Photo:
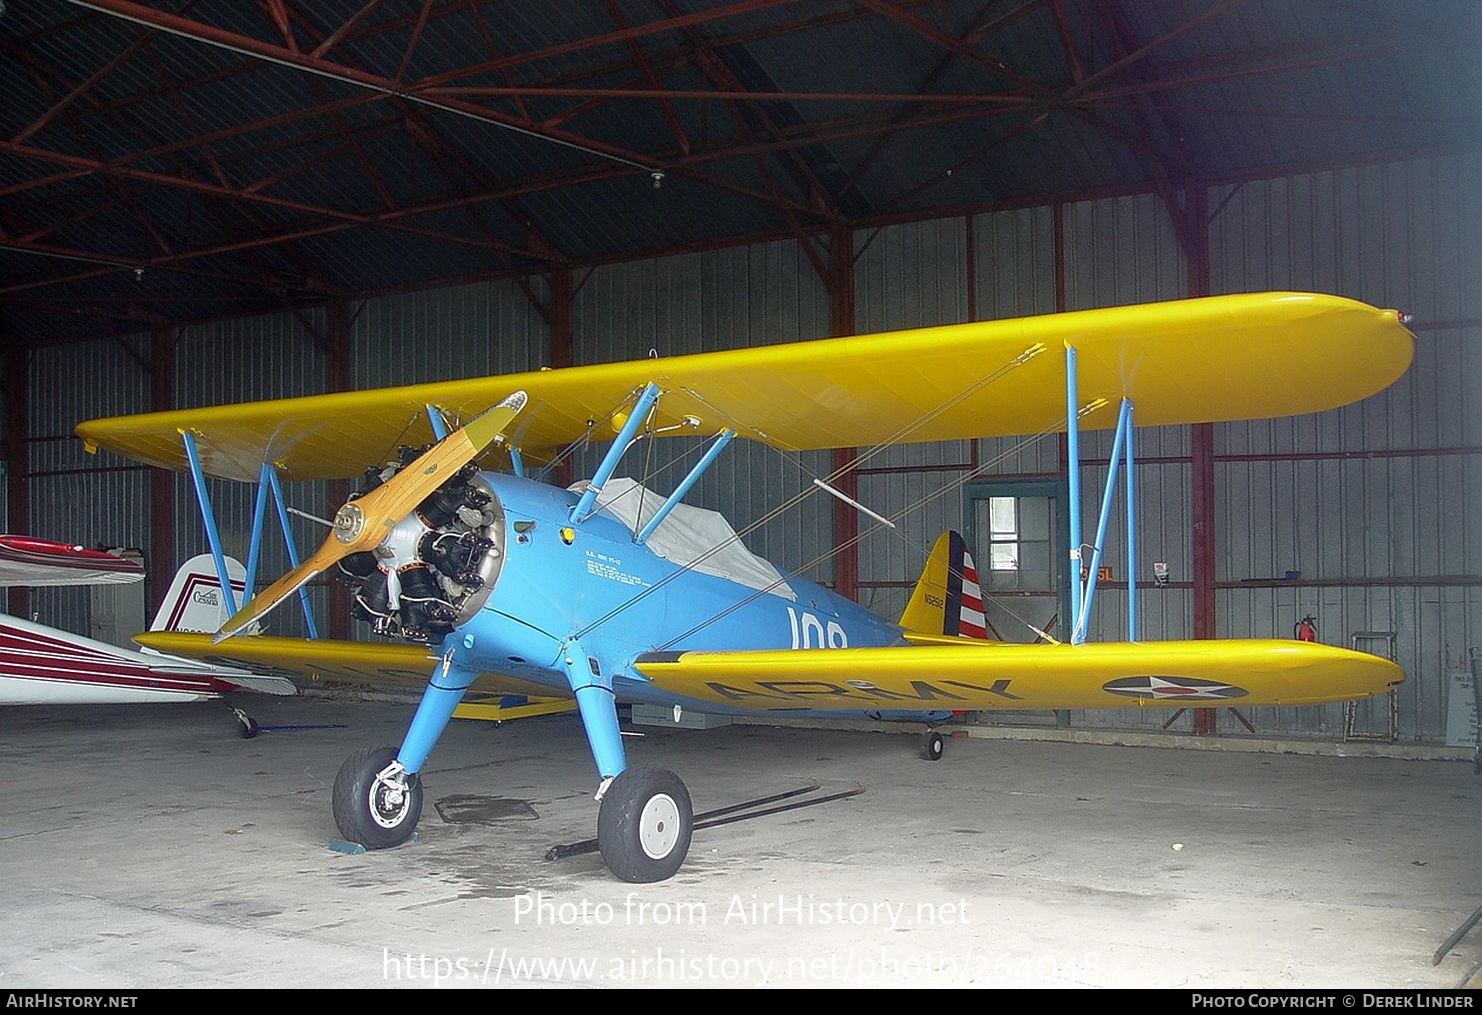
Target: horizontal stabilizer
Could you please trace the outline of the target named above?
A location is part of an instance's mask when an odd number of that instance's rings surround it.
[[[15,535],[0,535],[0,587],[19,586],[33,587],[95,585],[139,582],[146,574],[141,564],[108,551]]]

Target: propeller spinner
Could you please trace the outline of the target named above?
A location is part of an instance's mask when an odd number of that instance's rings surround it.
[[[524,391],[517,391],[426,451],[384,483],[359,498],[342,506],[335,516],[332,532],[312,555],[252,599],[212,636],[213,645],[242,632],[319,574],[350,554],[375,549],[406,515],[506,431],[528,400]]]

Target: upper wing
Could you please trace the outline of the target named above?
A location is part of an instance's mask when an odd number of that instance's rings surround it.
[[[1358,698],[1384,692],[1404,680],[1404,671],[1389,660],[1349,650],[1294,640],[1225,640],[1065,645],[1025,645],[961,640],[958,644],[849,649],[655,653],[639,657],[635,667],[660,690],[683,698],[756,710],[993,709],[1048,709],[1122,707],[1133,705],[1189,706],[1314,704]]]
[[[169,655],[264,673],[287,673],[311,680],[423,689],[438,660],[426,647],[407,643],[366,643],[329,640],[308,640],[262,636],[242,636],[214,646],[208,634],[168,632],[151,632],[135,636],[136,643]],[[495,673],[481,673],[471,686],[476,691],[544,698],[570,697],[559,689]]]
[[[692,415],[700,425],[679,432],[706,435],[725,429],[789,450],[1033,433],[1062,426],[1066,415],[1063,346],[1076,347],[1082,404],[1099,397],[1112,403],[1085,418],[1088,428],[1114,426],[1118,398],[1133,397],[1139,426],[1282,416],[1332,408],[1372,395],[1397,379],[1410,363],[1413,341],[1395,313],[1330,295],[1266,293],[1142,305],[429,384],[96,420],[76,428],[83,441],[159,467],[185,468],[179,431],[195,433],[207,474],[254,481],[263,461],[277,463],[286,479],[358,477],[372,456],[431,439],[425,405],[466,419],[516,390],[526,390],[531,402],[511,431],[509,444],[539,459],[609,421],[637,389],[652,380],[664,390],[655,424],[673,427]],[[1028,354],[1029,359],[951,405],[969,386]]]
[[[146,573],[139,563],[102,550],[92,550],[79,546],[12,535],[0,535],[0,586],[59,586],[127,583],[141,581]]]

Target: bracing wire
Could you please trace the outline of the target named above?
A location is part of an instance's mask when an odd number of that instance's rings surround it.
[[[866,450],[849,463],[831,472],[825,481],[832,482],[896,444],[951,409],[1045,351],[1043,343],[1037,343],[991,372],[980,377],[932,409],[921,414]],[[653,584],[646,587],[596,620],[586,625],[573,636],[579,638],[605,624],[679,577],[816,494],[819,488],[810,484],[751,523]],[[1025,446],[1043,434],[1057,431],[1066,421],[1062,419],[1027,442]],[[858,536],[819,559],[827,559],[858,540]],[[1080,414],[1090,411],[1102,403],[1099,399]],[[743,425],[741,429],[755,433],[761,431]],[[768,591],[786,582],[782,580],[769,586]],[[798,463],[803,472],[813,471]],[[803,566],[802,571],[813,565],[816,561]],[[754,595],[742,603],[753,601]]]
[[[788,579],[829,559],[875,532],[888,527],[885,523],[877,523],[841,543],[818,555],[787,576],[733,604],[667,641],[659,650],[668,649],[678,642],[711,625],[784,584]],[[889,516],[890,521],[897,521],[937,498],[960,488],[968,482],[1047,436],[1058,431],[1068,420],[1063,419],[1022,440],[993,458],[966,472],[955,481],[929,493]],[[1097,408],[1097,403],[1090,403],[1079,415]],[[1031,625],[1016,616],[1018,620],[1033,629]]]

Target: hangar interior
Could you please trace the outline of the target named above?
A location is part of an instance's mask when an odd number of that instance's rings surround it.
[[[1388,633],[1407,678],[1396,703],[1402,742],[1443,743],[1453,682],[1482,632],[1482,418],[1471,390],[1482,375],[1482,155],[1478,146],[1478,19],[1470,3],[912,0],[592,3],[467,2],[196,5],[57,1],[8,5],[1,19],[0,332],[4,355],[6,530],[145,552],[156,602],[176,565],[206,547],[187,478],[84,452],[70,431],[86,418],[1236,292],[1288,289],[1334,293],[1411,314],[1416,362],[1399,384],[1353,407],[1303,418],[1143,429],[1137,443],[1140,638],[1287,637],[1310,614],[1323,641],[1346,646],[1357,632]],[[750,547],[895,618],[938,530],[963,529],[986,577],[990,622],[1004,640],[1026,641],[1057,616],[1065,471],[1062,439],[891,447],[850,478],[857,499],[886,514],[947,487],[912,516],[909,535],[877,534],[830,556],[859,529],[856,513],[821,496],[757,530]],[[724,457],[691,498],[745,526],[795,491],[806,473],[777,451],[747,445]],[[9,591],[9,609],[69,630],[90,630],[89,596],[76,590]],[[1116,560],[1121,500],[1112,506],[1110,565],[1092,638],[1123,637],[1129,576]],[[1249,710],[1260,735],[1336,735],[1341,707]],[[253,491],[212,482],[226,548],[245,553]],[[1082,510],[1095,518],[1110,434],[1087,435]],[[1166,713],[1131,709],[1072,714],[1072,726],[1163,727]],[[300,483],[288,499],[313,513],[333,509],[345,490]],[[314,587],[320,626],[347,635],[345,600]],[[287,609],[273,618],[276,633],[301,634],[303,622]],[[1209,716],[1190,712],[1174,729],[1210,732]],[[287,569],[280,547],[268,544],[263,574]],[[300,546],[318,542],[316,525],[295,520]]]

